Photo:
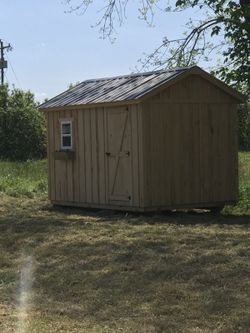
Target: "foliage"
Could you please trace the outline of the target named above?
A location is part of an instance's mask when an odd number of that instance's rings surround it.
[[[183,66],[187,66],[202,60],[210,63],[211,58],[217,57],[220,63],[214,68],[213,72],[219,76],[223,81],[235,87],[250,98],[250,74],[249,70],[250,66],[250,6],[248,0],[233,1],[229,0],[169,0],[163,9],[167,12],[176,12],[186,10],[189,8],[196,10],[198,8],[200,20],[195,19],[191,19],[187,22],[185,31],[183,37],[177,36],[175,39],[169,40],[168,35],[164,37],[161,45],[154,51],[141,60],[141,70],[148,67],[155,68]],[[111,38],[116,29],[116,25],[122,25],[126,17],[126,10],[129,0],[108,0],[104,6],[97,9],[99,16],[96,24],[99,28],[103,38]],[[160,0],[143,0],[138,3],[139,17],[145,20],[148,24],[152,24],[154,13],[162,3]],[[89,0],[65,0],[69,7],[71,12],[75,11],[81,14],[85,14],[89,7],[95,3],[98,7],[98,2]]]
[[[72,89],[79,85],[81,83],[78,81],[74,83],[70,83],[68,86],[68,89]]]
[[[228,206],[222,211],[226,214],[229,214],[250,215],[250,152],[246,152],[242,153],[239,153],[239,202],[234,206]]]
[[[196,7],[206,12],[207,16],[197,24],[192,26],[192,29],[188,37],[184,39],[184,42],[178,55],[182,56],[181,52],[184,52],[187,45],[191,45],[193,51],[198,51],[202,56],[210,49],[208,43],[204,42],[207,32],[212,37],[220,34],[224,42],[216,46],[222,51],[223,59],[223,63],[215,72],[225,82],[234,86],[239,90],[246,94],[250,98],[250,42],[250,9],[249,2],[244,0],[239,1],[225,0],[177,0],[176,5],[176,9],[185,9],[190,7],[194,8]],[[198,47],[200,39],[204,45],[199,49]]]
[[[239,131],[239,149],[242,151],[250,151],[250,104],[248,103],[245,104],[240,106],[239,109],[238,113]]]
[[[43,115],[37,111],[37,105],[34,99],[34,95],[30,91],[26,92],[14,88],[11,92],[7,85],[4,86],[0,86],[0,158],[10,160],[23,160],[41,158],[45,157],[46,151],[46,139],[45,120]]]

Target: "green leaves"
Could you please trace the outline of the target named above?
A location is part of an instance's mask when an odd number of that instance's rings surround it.
[[[220,26],[216,26],[212,28],[211,36],[216,35],[218,35],[221,30],[221,27]]]
[[[0,158],[10,160],[24,160],[44,157],[46,153],[46,132],[44,115],[37,111],[36,104],[33,94],[30,91],[26,92],[16,89],[14,89],[10,92],[7,85],[0,87]]]
[[[223,56],[222,64],[217,68],[215,72],[221,79],[235,87],[250,98],[250,5],[248,5],[243,1],[238,2],[229,0],[180,0],[176,2],[176,7],[179,8],[197,7],[206,9],[210,13],[210,17],[199,22],[199,24],[189,24],[188,28],[193,27],[189,35],[193,36],[187,41],[192,51],[196,50],[199,51],[198,43],[196,41],[196,34],[191,35],[192,31],[202,31],[204,40],[210,35],[212,37],[220,35],[223,36],[224,46],[221,53]],[[204,43],[204,55],[203,59],[206,60],[205,52],[209,53],[208,47],[209,43]],[[206,24],[211,20],[211,15],[215,20],[217,17],[217,22],[215,21],[210,24]],[[202,53],[196,53],[200,55]]]

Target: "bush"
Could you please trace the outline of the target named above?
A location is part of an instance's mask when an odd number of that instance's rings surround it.
[[[13,89],[10,93],[8,86],[1,86],[0,89],[0,158],[2,159],[16,161],[22,161],[30,159],[37,159],[45,157],[46,153],[46,130],[44,115],[37,111],[37,105],[34,99],[34,95],[30,92],[25,92],[18,89]]]
[[[248,103],[245,104],[240,106],[239,110],[238,111],[239,133],[239,149],[242,151],[250,151],[250,104]]]

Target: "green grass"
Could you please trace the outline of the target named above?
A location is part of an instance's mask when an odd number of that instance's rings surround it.
[[[250,152],[246,152],[242,153],[239,153],[239,201],[236,206],[231,206],[225,207],[225,208],[223,212],[226,214],[234,214],[241,215],[243,214],[250,215]]]
[[[19,196],[25,196],[32,197],[36,194],[46,193],[47,189],[47,160],[30,161],[24,162],[0,162],[0,191],[12,196],[18,197]]]

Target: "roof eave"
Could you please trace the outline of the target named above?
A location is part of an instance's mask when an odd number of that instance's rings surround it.
[[[44,112],[56,111],[65,110],[76,110],[93,108],[98,107],[109,107],[122,106],[136,104],[140,103],[140,100],[138,99],[135,99],[131,100],[126,100],[118,101],[104,102],[84,104],[67,105],[63,106],[51,107],[42,107],[42,106],[38,108],[39,111]]]

